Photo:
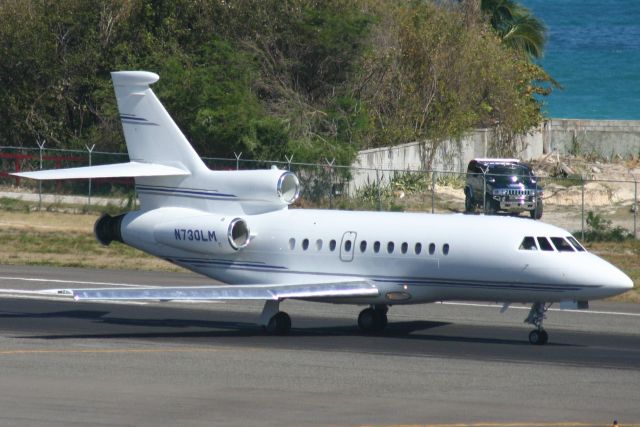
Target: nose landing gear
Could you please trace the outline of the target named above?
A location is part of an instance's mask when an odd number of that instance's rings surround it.
[[[548,333],[543,328],[543,321],[546,317],[545,313],[549,308],[542,302],[537,302],[532,305],[530,312],[524,322],[534,325],[537,328],[530,332],[529,337],[529,342],[534,345],[545,345],[548,341]]]

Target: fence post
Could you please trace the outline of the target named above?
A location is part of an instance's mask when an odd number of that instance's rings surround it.
[[[326,158],[325,157],[325,162],[326,162],[329,168],[329,209],[332,209],[333,190],[332,185],[333,187],[333,166],[335,163],[335,158],[334,158],[330,161]]]
[[[381,200],[380,187],[381,183],[380,182],[379,169],[376,168],[376,186],[377,206],[377,210],[381,212]]]
[[[633,207],[634,221],[634,237],[637,238],[637,219],[638,203],[637,190],[638,184],[638,180],[634,181],[634,203]]]
[[[290,171],[291,169],[291,164],[294,156],[292,154],[290,157],[286,155],[285,154],[285,158],[287,162],[288,166],[287,165],[287,170]]]
[[[488,172],[488,167],[487,169],[483,171],[483,212],[486,216],[487,212],[487,190],[486,175],[487,170]]]
[[[241,152],[238,154],[237,155],[234,151],[234,155],[236,159],[236,170],[239,170],[239,163],[240,157],[241,157],[243,153]]]
[[[46,139],[41,142],[37,139],[37,144],[39,148],[39,169],[42,170],[43,168],[43,152],[44,146],[46,143]],[[39,197],[38,210],[41,210],[42,198],[42,181],[38,179]]]
[[[434,214],[435,212],[435,192],[436,178],[435,171],[432,170],[431,173],[432,182],[431,197],[432,206],[431,207],[431,213]]]
[[[86,144],[85,147],[89,154],[89,167],[93,166],[92,165],[92,153],[95,147],[95,143],[89,148]],[[91,178],[89,178],[88,185],[88,206],[91,206],[91,198],[92,186],[92,182]]]
[[[585,230],[584,232],[585,222],[584,218],[585,204],[584,196],[585,194],[585,189],[584,178],[581,174],[581,240],[584,240]]]

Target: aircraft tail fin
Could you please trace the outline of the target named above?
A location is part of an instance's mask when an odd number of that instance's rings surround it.
[[[196,175],[201,171],[209,171],[149,86],[160,78],[157,74],[144,71],[121,71],[111,73],[130,162],[126,163],[84,167],[16,173],[12,175],[41,180],[106,178],[119,177],[134,177],[137,183],[171,185],[179,186],[185,177]]]
[[[149,86],[160,78],[157,74],[144,71],[120,71],[111,73],[118,107],[130,160],[134,162],[151,163],[172,166],[187,170],[193,174],[199,170],[206,170],[206,167],[193,148]]]

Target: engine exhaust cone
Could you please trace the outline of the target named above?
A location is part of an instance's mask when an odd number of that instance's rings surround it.
[[[108,214],[104,213],[96,222],[94,226],[94,233],[99,243],[107,247],[113,240],[123,242],[121,231],[121,224],[124,214],[113,217]]]

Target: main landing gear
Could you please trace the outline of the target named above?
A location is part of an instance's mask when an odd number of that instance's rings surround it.
[[[537,302],[532,305],[530,312],[524,322],[534,325],[537,328],[530,332],[529,337],[529,342],[534,345],[545,345],[548,341],[548,333],[543,328],[543,321],[546,317],[545,313],[549,308],[542,302]]]
[[[268,334],[275,335],[285,335],[289,333],[291,328],[291,320],[289,315],[285,312],[279,310],[279,300],[267,300],[261,314],[259,323]],[[368,333],[382,331],[387,325],[388,321],[387,317],[388,305],[374,305],[361,311],[358,318],[358,325],[361,330]]]
[[[386,326],[388,322],[387,316],[388,306],[384,305],[373,305],[366,309],[362,310],[358,317],[358,327],[364,332],[377,332],[383,330]]]
[[[289,315],[285,312],[279,311],[279,305],[280,301],[276,300],[267,300],[265,303],[260,319],[260,323],[267,333],[275,335],[284,335],[288,334],[291,328],[291,320]]]

